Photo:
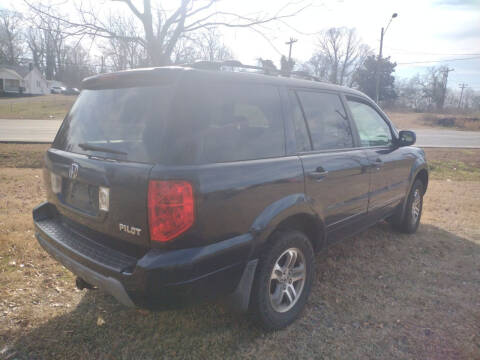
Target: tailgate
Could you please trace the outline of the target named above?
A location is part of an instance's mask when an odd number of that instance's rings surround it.
[[[47,185],[49,202],[55,204],[60,214],[76,223],[86,226],[90,229],[130,243],[147,247],[149,243],[149,238],[147,218],[147,202],[148,178],[152,165],[122,161],[115,161],[66,152],[61,150],[49,149],[46,158],[45,181]],[[61,177],[61,190],[55,194],[50,186],[52,173]],[[100,191],[108,193],[108,210],[101,210],[99,196]]]

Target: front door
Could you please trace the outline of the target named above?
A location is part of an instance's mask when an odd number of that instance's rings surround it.
[[[312,202],[312,206],[317,214],[324,220],[327,232],[327,238],[331,241],[350,233],[358,222],[362,220],[362,215],[366,215],[368,204],[369,176],[368,172],[369,164],[368,158],[363,150],[355,149],[350,123],[339,95],[334,93],[300,90],[293,92],[291,97],[294,104],[294,115],[297,138],[297,149],[304,168],[306,192]]]
[[[377,209],[379,214],[384,214],[395,207],[405,197],[408,185],[412,158],[404,149],[396,147],[391,126],[387,120],[366,100],[359,98],[347,96],[347,103],[359,136],[360,145],[366,153],[371,164],[371,176],[369,202],[369,213],[374,213]]]

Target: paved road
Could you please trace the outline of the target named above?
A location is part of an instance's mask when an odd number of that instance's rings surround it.
[[[470,131],[442,130],[444,129],[420,129],[415,131],[417,136],[417,145],[424,147],[449,147],[480,148],[480,132]]]
[[[0,141],[35,142],[51,142],[53,139],[61,123],[59,120],[4,120],[0,119]],[[417,137],[417,145],[424,147],[455,147],[480,148],[480,132],[447,130],[439,129],[422,129],[416,131]]]
[[[0,141],[25,142],[52,142],[56,134],[61,123],[61,120],[28,120],[24,119],[20,120],[12,120],[0,119]]]

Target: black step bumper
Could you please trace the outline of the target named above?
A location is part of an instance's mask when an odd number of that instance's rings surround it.
[[[237,288],[245,268],[252,244],[252,236],[248,234],[237,236],[226,240],[202,247],[166,251],[158,249],[152,249],[139,259],[123,253],[87,238],[70,229],[57,213],[54,205],[45,202],[33,210],[36,237],[41,246],[53,257],[76,275],[109,293],[124,305],[154,308],[174,307],[231,293]]]

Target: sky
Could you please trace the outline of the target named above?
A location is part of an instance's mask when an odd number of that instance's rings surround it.
[[[248,29],[222,28],[223,40],[233,51],[236,58],[245,63],[255,64],[257,58],[271,59],[277,62],[282,54],[288,55],[288,46],[284,43],[292,37],[299,40],[293,47],[293,57],[299,62],[307,61],[315,50],[319,32],[330,27],[342,27],[355,28],[362,40],[378,53],[381,28],[387,25],[393,13],[398,13],[397,17],[393,19],[384,38],[383,55],[398,63],[395,76],[404,78],[425,72],[428,67],[448,64],[454,71],[449,74],[449,87],[455,88],[461,83],[465,83],[475,90],[480,91],[480,0],[292,0],[292,6],[284,9],[282,13],[290,13],[309,4],[305,10],[281,23],[271,23],[262,28],[262,34],[267,37],[268,41],[260,34]],[[216,10],[234,12],[245,15],[258,13],[269,14],[275,13],[286,4],[289,0],[222,0],[216,6]],[[0,0],[2,6],[22,10],[22,0]],[[127,11],[125,4],[103,0],[95,0],[108,6]],[[177,4],[179,0],[156,0],[167,9]],[[62,9],[68,9],[75,0],[62,0]],[[141,0],[134,1],[141,9]],[[452,60],[474,58],[467,60]]]

